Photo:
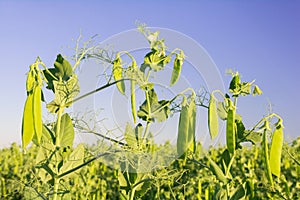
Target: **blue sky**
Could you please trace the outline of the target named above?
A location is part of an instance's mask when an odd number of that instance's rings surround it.
[[[0,128],[0,147],[7,146],[13,142],[20,142],[20,133],[23,108],[26,96],[25,89],[26,73],[30,64],[39,56],[48,65],[52,64],[62,47],[73,44],[71,39],[76,38],[81,30],[83,35],[87,37],[98,33],[104,39],[110,36],[129,29],[135,28],[135,21],[138,20],[152,27],[159,27],[172,29],[183,33],[192,38],[204,47],[214,61],[223,76],[225,85],[229,83],[229,77],[225,76],[225,69],[230,68],[238,70],[242,75],[244,79],[250,81],[254,79],[264,92],[264,96],[257,98],[247,98],[239,104],[240,110],[245,116],[250,116],[249,125],[259,120],[250,118],[257,115],[255,109],[259,109],[257,113],[265,113],[264,109],[270,100],[273,107],[273,111],[281,115],[284,119],[286,138],[294,138],[299,136],[300,109],[298,103],[300,96],[299,86],[300,82],[300,1],[257,1],[126,1],[21,1],[6,1],[0,0],[0,47],[1,69]]]

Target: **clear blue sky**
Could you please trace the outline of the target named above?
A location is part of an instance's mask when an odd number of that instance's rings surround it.
[[[44,62],[50,65],[63,47],[72,44],[71,39],[76,38],[81,30],[84,36],[90,36],[99,33],[103,39],[120,32],[134,28],[136,20],[147,23],[148,26],[167,28],[179,31],[194,39],[206,49],[223,75],[225,84],[228,84],[228,79],[225,75],[225,69],[233,68],[239,71],[246,80],[256,79],[256,83],[263,89],[264,93],[263,97],[258,98],[258,103],[251,97],[240,104],[241,112],[246,115],[254,112],[255,108],[264,108],[270,100],[274,111],[283,117],[287,138],[294,138],[300,136],[300,109],[299,105],[300,93],[299,89],[300,81],[300,1],[270,1],[266,0],[262,1],[164,1],[64,1],[6,1],[0,0],[0,45],[1,71],[0,88],[1,92],[0,105],[0,147],[7,146],[13,142],[20,142],[20,133],[23,108],[26,96],[25,87],[26,73],[30,64],[35,60],[36,56],[41,56]]]

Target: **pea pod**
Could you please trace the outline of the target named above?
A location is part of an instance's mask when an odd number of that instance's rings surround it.
[[[42,115],[41,98],[41,88],[39,85],[35,87],[33,94],[33,114],[34,128],[34,132],[36,135],[37,141],[39,145],[40,141],[40,140],[42,136],[42,126],[43,128],[42,119]]]
[[[25,148],[31,141],[33,137],[34,133],[34,127],[33,108],[33,95],[32,93],[28,95],[25,103],[23,115],[22,130],[22,147]]]
[[[269,126],[268,121],[266,121],[264,126],[265,126],[263,134],[262,146],[263,148],[263,154],[265,167],[265,171],[268,179],[271,185],[273,186],[273,182],[271,170],[270,166],[269,157],[268,143],[267,136],[267,131],[269,128]]]
[[[120,57],[119,53],[118,53],[115,60],[114,59],[113,66],[113,76],[116,82],[117,81],[118,81],[122,79],[123,77],[123,71],[121,62],[122,62],[121,58]],[[119,91],[123,94],[125,94],[125,86],[124,81],[121,81],[116,84]]]
[[[136,123],[137,115],[135,97],[135,81],[132,80],[131,83],[131,106],[132,114],[134,122],[135,123]]]
[[[210,98],[208,110],[208,125],[210,134],[212,141],[218,134],[219,129],[218,126],[218,116],[216,102],[215,98],[212,93],[210,96]]]
[[[234,154],[235,150],[236,142],[235,133],[236,135],[235,122],[235,109],[234,105],[233,105],[231,100],[229,100],[229,106],[227,118],[226,129],[226,140],[227,148],[230,153]]]
[[[188,105],[187,100],[185,96],[184,99],[182,103],[182,110],[181,108],[179,123],[178,128],[177,147],[177,151],[178,155],[185,155],[183,156],[187,155],[185,154],[187,150],[194,152],[195,150],[195,135],[196,115],[196,109],[195,100],[194,97]]]
[[[184,154],[188,147],[188,143],[187,142],[188,138],[189,122],[188,107],[186,97],[184,97],[184,99],[182,103],[182,107],[180,113],[179,123],[178,128],[177,147],[177,152],[180,156]]]
[[[196,108],[195,99],[193,98],[190,103],[189,106],[189,123],[188,140],[188,147],[191,152],[195,152],[196,146],[195,138],[196,118]]]
[[[283,133],[283,129],[282,120],[279,120],[273,133],[272,141],[271,145],[270,154],[270,166],[272,174],[273,174],[278,177],[280,177],[280,171],[281,157],[283,142],[284,137]]]
[[[173,69],[171,77],[170,86],[174,85],[178,80],[180,76],[181,70],[184,60],[184,55],[183,51],[180,51],[180,54],[176,54],[176,59],[175,57]]]

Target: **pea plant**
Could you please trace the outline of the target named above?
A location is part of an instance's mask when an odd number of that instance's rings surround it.
[[[279,179],[280,175],[281,153],[284,139],[283,126],[283,121],[281,117],[275,113],[271,113],[264,117],[251,129],[246,129],[241,116],[237,112],[237,103],[239,97],[250,95],[252,94],[253,96],[263,94],[259,87],[252,82],[241,82],[239,73],[230,71],[229,73],[233,76],[229,86],[229,93],[232,95],[224,94],[218,90],[212,92],[210,96],[208,111],[208,125],[211,138],[213,139],[218,135],[219,131],[218,125],[220,119],[226,122],[226,148],[222,155],[222,159],[219,166],[208,155],[207,158],[210,163],[210,168],[220,182],[219,189],[216,194],[217,198],[226,199],[238,199],[247,196],[247,186],[253,184],[246,179],[244,180],[238,180],[231,175],[233,162],[235,162],[236,151],[242,148],[243,143],[249,142],[255,145],[261,145],[262,149],[262,155],[264,162],[265,173],[270,185],[270,190],[276,193],[277,191],[274,186],[273,175]],[[220,94],[221,100],[216,99],[216,94]],[[278,121],[270,125],[274,117]],[[272,143],[269,145],[269,140]]]
[[[121,199],[131,200],[143,197],[153,187],[164,181],[170,184],[175,178],[179,178],[186,172],[183,168],[193,161],[210,170],[219,182],[213,195],[215,199],[237,199],[251,195],[251,181],[247,176],[243,179],[238,179],[233,176],[232,167],[236,161],[236,155],[246,141],[262,147],[262,154],[266,176],[270,185],[270,190],[280,195],[274,182],[274,176],[280,179],[281,150],[283,145],[283,121],[279,115],[272,113],[264,117],[252,128],[246,129],[242,121],[242,117],[237,112],[237,102],[240,97],[250,95],[262,95],[260,88],[252,82],[241,82],[239,74],[231,71],[232,78],[229,88],[229,94],[224,94],[218,90],[212,92],[209,99],[208,106],[203,106],[203,101],[199,102],[199,96],[192,88],[188,88],[168,99],[159,99],[156,85],[151,78],[170,65],[173,66],[169,84],[171,88],[180,78],[182,68],[185,58],[184,52],[180,49],[169,50],[157,32],[151,32],[143,26],[139,26],[139,30],[145,37],[149,44],[149,52],[145,55],[141,64],[137,63],[136,59],[130,52],[122,51],[114,53],[112,58],[105,55],[105,50],[98,46],[89,46],[85,45],[80,49],[77,43],[73,66],[64,56],[58,54],[53,67],[48,68],[39,57],[30,67],[27,77],[26,85],[27,97],[24,108],[22,128],[22,146],[24,150],[31,144],[37,146],[38,150],[35,160],[34,170],[41,186],[34,189],[40,198],[57,200],[69,198],[70,190],[65,187],[65,183],[80,170],[101,157],[112,155],[117,157],[118,170],[116,176],[118,180]],[[70,114],[67,109],[75,102],[115,85],[119,92],[124,95],[128,85],[130,98],[132,121],[128,122],[123,131],[123,141],[119,141],[111,137],[97,134],[109,142],[115,143],[114,148],[109,151],[90,156],[83,144],[74,145],[75,129],[84,130]],[[206,154],[207,164],[202,163],[194,159],[197,155],[197,144],[195,140],[197,106],[208,108],[208,127],[211,139],[215,139],[219,132],[219,119],[226,121],[226,148],[222,154],[222,159],[218,161]],[[171,170],[157,163],[156,145],[151,132],[151,126],[155,123],[164,122],[177,113],[179,114],[176,154],[173,164],[180,164],[177,170]],[[80,86],[76,70],[82,61],[89,59],[94,59],[103,61],[109,65],[110,72],[106,84],[98,88],[80,96]],[[43,104],[55,119],[50,122],[43,121]],[[44,94],[46,89],[53,93],[52,101],[47,102]],[[136,97],[137,92],[143,94],[143,102],[137,106]],[[198,181],[199,188],[202,182]],[[275,124],[274,119],[278,120]]]
[[[98,158],[107,154],[107,153],[100,154],[85,160],[85,149],[83,143],[74,147],[74,124],[71,117],[65,110],[75,102],[94,93],[98,92],[112,85],[116,84],[120,81],[110,82],[99,88],[88,93],[78,97],[80,90],[76,69],[84,58],[85,54],[95,49],[92,47],[88,47],[86,43],[80,54],[76,54],[75,59],[75,64],[72,66],[60,53],[57,57],[54,63],[54,67],[48,69],[38,56],[36,60],[30,67],[27,77],[26,85],[27,97],[24,108],[22,128],[22,146],[26,153],[26,148],[31,142],[39,148],[38,152],[36,156],[35,171],[42,186],[49,189],[44,195],[35,188],[35,190],[42,199],[50,199],[67,198],[68,190],[63,187],[63,183],[78,170],[92,162]],[[47,111],[55,116],[55,121],[48,123],[43,123],[42,116],[42,103],[45,102]],[[51,90],[54,95],[53,100],[46,104],[43,90]],[[78,45],[75,50],[78,51]]]
[[[132,199],[136,196],[140,196],[147,191],[148,182],[152,180],[151,173],[140,173],[142,164],[131,164],[142,162],[139,153],[149,153],[154,146],[150,131],[151,123],[166,121],[171,112],[170,104],[182,96],[182,109],[179,126],[180,131],[178,143],[178,155],[184,154],[185,149],[193,149],[195,145],[194,137],[195,131],[195,92],[191,89],[187,89],[169,100],[159,100],[153,84],[148,80],[152,74],[164,69],[168,63],[172,62],[172,57],[175,57],[173,61],[173,71],[170,78],[170,86],[174,85],[178,81],[185,55],[181,49],[175,49],[167,54],[164,40],[158,38],[158,32],[152,33],[141,26],[139,29],[149,42],[150,52],[145,55],[143,63],[139,67],[133,56],[128,52],[124,51],[116,53],[113,60],[106,60],[112,67],[112,75],[107,84],[82,96],[78,97],[80,89],[76,69],[82,60],[91,58],[105,60],[94,47],[89,48],[85,47],[79,50],[75,57],[75,64],[72,66],[60,53],[57,57],[52,68],[46,67],[39,57],[30,67],[26,83],[27,97],[24,108],[22,128],[22,144],[24,151],[31,142],[39,147],[35,167],[38,176],[42,183],[49,186],[49,191],[45,194],[38,192],[39,196],[44,199],[51,198],[55,200],[63,197],[69,192],[63,188],[63,182],[76,171],[103,155],[98,155],[88,160],[85,159],[85,150],[82,144],[74,148],[74,124],[71,117],[65,110],[75,102],[87,96],[100,91],[115,84],[121,93],[125,95],[125,81],[130,81],[131,101],[131,108],[133,120],[133,126],[128,123],[124,132],[125,144],[120,142],[122,152],[134,152],[136,156],[127,157],[119,163],[121,168],[119,175],[121,194],[122,199]],[[46,109],[56,117],[52,123],[43,123],[42,116],[42,102],[46,103]],[[145,99],[137,112],[136,108],[135,95],[136,86],[144,93]],[[54,94],[54,99],[47,104],[44,96],[44,86]],[[126,67],[121,56],[126,56],[132,61]],[[137,118],[141,119],[142,123],[137,123]],[[187,127],[186,124],[187,120],[191,120]],[[108,137],[109,141],[116,141]]]

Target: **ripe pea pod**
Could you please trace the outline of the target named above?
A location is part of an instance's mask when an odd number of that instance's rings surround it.
[[[193,98],[190,103],[189,106],[189,123],[188,140],[188,147],[191,152],[195,152],[196,148],[195,136],[196,120],[196,108],[195,99]]]
[[[208,125],[211,138],[213,140],[218,134],[219,129],[218,128],[218,116],[216,102],[215,98],[213,94],[211,94],[208,108]]]
[[[264,125],[265,127],[263,133],[263,138],[262,142],[263,152],[265,168],[265,171],[268,179],[271,185],[273,186],[273,182],[271,170],[270,166],[269,155],[268,147],[267,132],[268,128],[269,130],[269,125],[268,121],[265,121],[265,125]]]
[[[42,130],[43,126],[42,121],[42,115],[41,98],[41,88],[39,85],[35,87],[33,94],[33,114],[34,128],[34,132],[35,132],[38,144],[40,143],[40,140],[42,136]]]
[[[180,51],[180,54],[176,54],[176,59],[175,57],[173,69],[171,77],[170,86],[174,85],[178,80],[180,76],[182,66],[184,61],[184,56],[185,58],[183,51]]]
[[[123,77],[123,71],[121,61],[122,63],[121,57],[120,59],[120,55],[119,52],[116,56],[116,58],[113,63],[113,76],[115,80],[116,81],[121,80]],[[125,94],[125,86],[124,81],[119,81],[121,82],[116,83],[118,90],[123,94]]]
[[[280,118],[276,125],[275,131],[273,133],[272,141],[271,145],[270,154],[270,164],[271,172],[278,177],[280,177],[280,172],[281,156],[283,143],[284,137],[282,121]]]
[[[187,100],[185,96],[182,103],[182,107],[180,113],[179,123],[178,128],[177,147],[177,152],[180,156],[184,154],[188,147],[188,145],[187,141],[188,137],[189,123],[188,109]]]
[[[236,135],[235,120],[235,107],[232,102],[233,101],[229,100],[229,106],[227,118],[226,131],[226,140],[227,148],[230,153],[234,154],[235,150],[236,142],[235,133]]]
[[[195,101],[194,97],[188,105],[187,100],[185,96],[182,103],[182,108],[180,114],[178,129],[177,146],[177,151],[178,155],[182,155],[186,156],[186,154],[185,154],[187,150],[194,152],[195,150],[195,135],[196,115],[196,108]]]
[[[136,84],[134,80],[131,80],[131,106],[132,114],[134,122],[135,125],[137,117],[137,116],[135,96],[135,84]]]
[[[31,141],[33,137],[34,133],[34,126],[33,107],[33,95],[31,92],[27,97],[24,108],[22,126],[22,146],[24,150],[26,147]]]

